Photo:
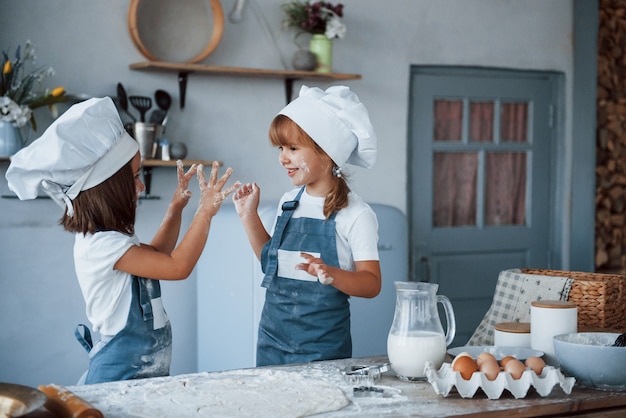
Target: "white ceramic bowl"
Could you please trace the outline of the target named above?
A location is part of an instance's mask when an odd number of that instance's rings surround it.
[[[555,351],[560,367],[567,375],[575,377],[578,383],[591,388],[610,390],[626,390],[626,347],[611,347],[620,333],[593,332],[589,333],[581,332],[557,335],[553,337]]]

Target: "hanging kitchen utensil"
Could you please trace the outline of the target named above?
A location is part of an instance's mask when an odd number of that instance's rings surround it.
[[[135,117],[129,112],[128,107],[128,97],[125,89],[122,84],[118,81],[117,88],[117,103],[120,109],[130,118],[135,122],[137,121]]]
[[[135,118],[127,112],[123,110],[120,104],[120,101],[118,97],[112,97],[112,99],[120,117],[123,123],[127,124],[132,125],[136,122],[136,118]],[[123,115],[127,115],[128,119],[124,117]],[[129,118],[132,122],[127,122]]]
[[[155,124],[161,124],[164,119],[166,115],[166,114],[163,110],[159,109],[155,109],[151,112],[149,122]]]
[[[145,117],[146,113],[152,106],[152,100],[150,97],[142,96],[129,96],[130,103],[140,112],[140,118],[141,122],[145,122]]]
[[[118,99],[120,106],[123,110],[127,110],[128,106],[128,102],[127,95],[125,89],[122,84],[118,82],[117,87],[117,93]]]
[[[155,101],[159,109],[154,110],[151,115],[150,121],[154,123],[162,124],[166,117],[172,102],[171,96],[164,90],[159,89],[155,91]]]
[[[169,115],[170,114],[165,114],[165,116],[162,121],[161,124],[163,133],[165,133],[167,123]]]
[[[155,91],[155,100],[157,104],[160,109],[166,112],[168,111],[171,105],[172,101],[171,97],[167,91],[159,89]]]

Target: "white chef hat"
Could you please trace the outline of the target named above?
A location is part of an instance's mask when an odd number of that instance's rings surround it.
[[[73,216],[72,200],[82,191],[94,187],[109,178],[133,158],[138,151],[138,144],[125,130],[111,97],[89,99],[72,106],[49,126],[42,136],[14,155],[6,174],[10,191],[14,191],[21,200],[33,199],[38,196],[40,188],[62,207],[67,206],[68,215]]]
[[[377,150],[377,138],[369,118],[368,112],[355,93],[346,86],[333,86],[324,91],[316,87],[312,88],[302,86],[298,97],[291,102],[278,113],[288,117],[300,126],[332,159],[340,169],[346,163],[367,168],[372,168],[376,162]]]

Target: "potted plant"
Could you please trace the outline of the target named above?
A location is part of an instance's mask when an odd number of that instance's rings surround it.
[[[311,34],[309,48],[316,58],[316,65],[315,70],[319,72],[332,72],[332,48],[334,39],[341,39],[345,36],[346,28],[342,20],[343,16],[343,4],[339,3],[335,5],[329,2],[319,1],[314,2],[293,0],[287,2],[282,5],[282,9],[284,14],[283,23],[283,28],[292,29],[297,30],[296,39],[296,44],[298,36],[304,33]]]

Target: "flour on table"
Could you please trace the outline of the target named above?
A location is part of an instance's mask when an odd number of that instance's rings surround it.
[[[69,389],[102,411],[107,418],[128,417],[148,417],[152,418],[169,417],[300,417],[338,410],[348,405],[349,401],[339,387],[324,381],[304,377],[299,373],[261,369],[247,369],[218,373],[202,373],[163,378],[159,378],[114,382],[97,385],[76,386]]]

